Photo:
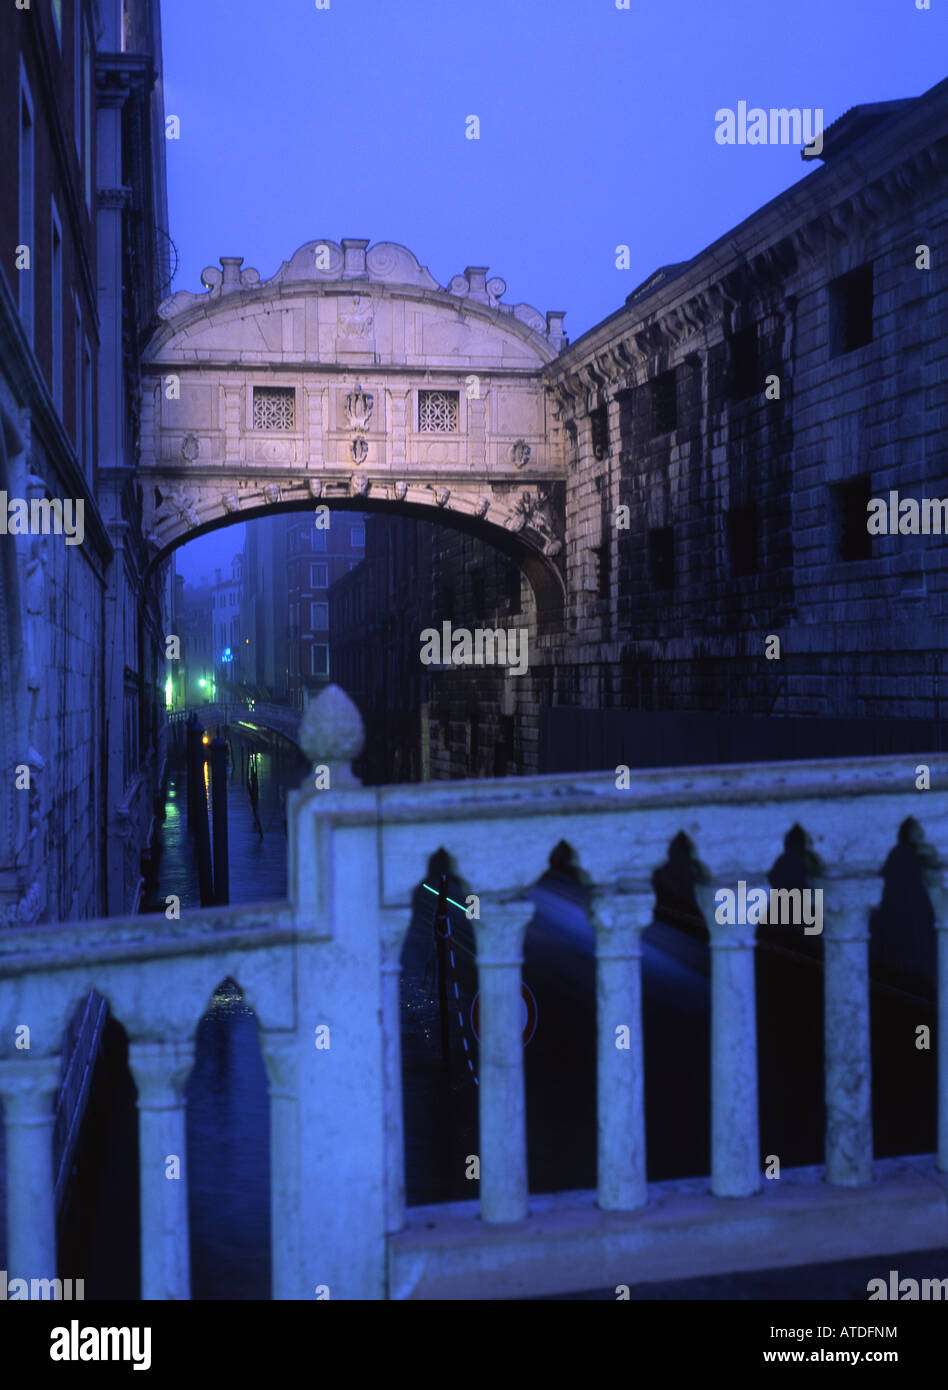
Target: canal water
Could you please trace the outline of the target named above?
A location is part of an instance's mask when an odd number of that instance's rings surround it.
[[[269,1295],[269,1122],[266,1080],[254,1016],[232,981],[221,981],[198,1028],[195,1066],[187,1087],[192,1289],[194,1299],[266,1299]],[[532,890],[537,913],[527,931],[523,975],[531,998],[524,1003],[529,1177],[532,1192],[594,1187],[596,1178],[595,1003],[593,940],[578,885],[552,873]],[[435,971],[435,895],[419,884],[403,955],[401,998],[407,1200],[411,1204],[476,1198],[477,1114],[476,976],[472,927],[458,907],[449,908],[448,991],[452,1001],[446,1060],[442,1053]],[[709,963],[707,947],[658,922],[645,932],[643,961],[648,1169],[651,1180],[706,1174],[709,1170]],[[93,1090],[92,1109],[60,1238],[64,1274],[85,1272],[88,1297],[137,1297],[137,1145],[134,1088],[127,1071],[124,1032],[112,1022]],[[818,959],[762,948],[757,951],[761,1151],[788,1166],[822,1162],[822,976]],[[914,1047],[917,1024],[934,1022],[927,1001],[889,989],[874,989],[872,1003],[876,1154],[931,1152],[934,1147],[934,1058]],[[232,903],[286,896],[285,792],[300,783],[304,767],[296,757],[257,752],[259,802],[255,819],[246,787],[246,757],[237,746],[228,791]],[[174,892],[185,909],[200,902],[182,773],[170,779],[155,911]],[[461,902],[466,888],[448,879],[448,895]]]

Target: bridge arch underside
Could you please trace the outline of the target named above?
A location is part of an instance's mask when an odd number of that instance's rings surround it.
[[[215,516],[197,501],[191,504],[193,516],[165,524],[159,534],[152,533],[152,556],[148,569],[152,571],[168,559],[173,551],[193,540],[227,526],[288,512],[306,511],[315,515],[316,505],[325,504],[331,511],[398,516],[435,524],[476,538],[511,558],[527,577],[535,596],[538,636],[553,635],[563,629],[566,591],[562,572],[552,556],[545,553],[524,534],[526,527],[520,529],[492,523],[473,511],[466,512],[457,507],[443,507],[411,498],[409,488],[406,500],[394,500],[370,495],[344,496],[323,495],[315,498],[307,491],[304,496],[294,497],[289,488],[277,503],[252,504],[233,511],[222,506]],[[167,495],[157,483],[155,503],[160,510]]]

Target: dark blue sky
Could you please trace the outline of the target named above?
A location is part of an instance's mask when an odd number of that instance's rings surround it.
[[[715,0],[631,0],[630,10],[617,10],[615,0],[362,0],[332,0],[327,11],[306,0],[162,0],[166,112],[180,117],[181,139],[167,144],[171,232],[181,260],[173,288],[200,291],[200,270],[225,254],[240,255],[265,278],[308,239],[350,236],[402,242],[443,285],[468,264],[485,265],[508,282],[506,301],[566,311],[565,330],[574,339],[611,311],[658,266],[689,258],[807,172],[795,146],[720,146],[714,139],[716,110],[748,106],[822,108],[827,126],[852,105],[919,94],[945,77],[948,30],[947,0],[921,12],[913,0]],[[229,556],[239,533],[234,527],[203,543],[208,556]],[[193,559],[198,542],[177,553],[185,574],[223,561]],[[615,247],[630,246],[630,270],[616,270]],[[465,119],[480,118],[480,140],[465,139]]]

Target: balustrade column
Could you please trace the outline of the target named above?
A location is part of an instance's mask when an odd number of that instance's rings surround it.
[[[479,1067],[479,1126],[481,1217],[486,1222],[514,1222],[526,1219],[528,1194],[524,1073],[523,1068],[521,971],[524,933],[535,907],[528,902],[491,903],[482,898],[483,920],[473,922],[476,939],[480,1022]]]
[[[711,1192],[720,1197],[748,1197],[761,1187],[759,1135],[755,957],[755,926],[744,924],[729,925],[716,923],[713,890],[709,885],[695,885],[695,895],[709,929],[711,957]]]
[[[138,1093],[141,1248],[141,1300],[177,1301],[190,1299],[190,1266],[185,1085],[194,1062],[194,1043],[190,1038],[171,1041],[134,1040],[129,1043],[129,1065]],[[167,1162],[174,1155],[179,1161],[179,1178],[167,1177]]]
[[[271,1292],[273,1300],[292,1300],[301,1298],[300,1237],[300,1166],[299,1093],[300,1041],[297,1034],[262,1029],[260,1033],[260,1044],[268,1079],[270,1143]]]
[[[596,935],[598,1170],[598,1206],[608,1210],[633,1210],[646,1204],[647,1190],[641,962],[643,933],[653,919],[654,892],[650,890],[639,893],[594,897],[588,912]],[[628,1029],[627,1046],[618,1047],[617,1028]]]
[[[60,1081],[62,1064],[59,1056],[36,1056],[30,1051],[0,1062],[0,1093],[4,1102],[6,1135],[7,1261],[10,1277],[51,1279],[57,1277],[57,1260],[53,1157],[54,1104]]]
[[[824,897],[824,1029],[826,1132],[825,1144],[826,1182],[851,1187],[871,1182],[873,1152],[869,970],[869,915],[879,898],[878,878],[850,878],[823,882]]]
[[[402,1092],[400,989],[401,955],[410,920],[406,913],[382,913],[381,934],[382,960],[382,1026],[385,1148],[385,1197],[386,1233],[401,1231],[405,1224],[404,1130]]]

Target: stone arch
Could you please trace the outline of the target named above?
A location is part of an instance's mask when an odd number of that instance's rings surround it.
[[[562,572],[553,559],[525,541],[519,532],[458,507],[442,508],[429,496],[413,499],[409,493],[402,501],[393,497],[333,495],[314,497],[299,486],[285,490],[277,502],[261,501],[244,509],[230,511],[222,505],[195,525],[163,532],[160,550],[153,546],[147,572],[150,576],[168,560],[173,551],[196,539],[228,526],[286,513],[313,510],[318,503],[324,503],[333,512],[351,512],[407,518],[436,524],[480,540],[513,560],[527,577],[535,598],[539,631],[554,634],[561,630],[564,619],[566,590]]]

